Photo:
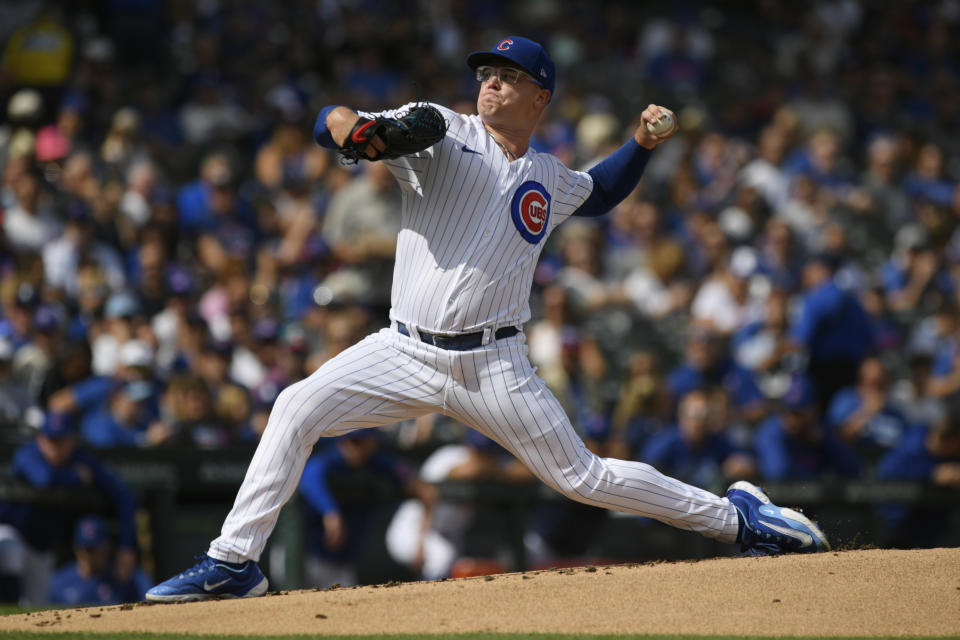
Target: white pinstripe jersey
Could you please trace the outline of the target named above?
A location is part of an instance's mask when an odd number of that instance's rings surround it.
[[[442,141],[420,153],[385,162],[404,190],[392,291],[391,318],[430,332],[454,334],[508,326],[520,326],[530,318],[528,298],[537,261],[549,232],[578,209],[593,191],[593,180],[589,174],[568,169],[556,157],[531,150],[511,163],[484,127],[478,115],[465,116],[435,104],[448,123],[448,133]],[[390,117],[412,105],[381,113]]]

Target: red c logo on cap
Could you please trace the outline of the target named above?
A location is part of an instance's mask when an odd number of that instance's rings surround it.
[[[505,39],[498,44],[497,47],[498,50],[508,50],[510,45],[512,45],[515,43],[510,39]]]

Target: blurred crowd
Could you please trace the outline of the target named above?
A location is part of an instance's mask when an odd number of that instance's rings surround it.
[[[473,113],[476,87],[463,58],[514,32],[542,42],[558,64],[558,88],[532,144],[583,170],[623,143],[651,101],[677,111],[682,131],[655,152],[638,189],[606,217],[568,221],[550,238],[537,271],[527,335],[531,358],[588,443],[602,454],[643,460],[683,480],[714,488],[724,478],[911,478],[960,487],[960,420],[950,418],[960,384],[960,50],[960,1],[873,3],[851,0],[672,3],[669,9],[627,1],[318,0],[313,2],[112,0],[0,2],[0,168],[0,445],[29,446],[66,415],[71,436],[90,448],[183,446],[206,449],[255,445],[277,393],[370,331],[386,324],[400,194],[390,174],[376,162],[349,166],[310,139],[316,113],[329,103],[376,111],[421,98]],[[386,431],[394,447],[467,445],[464,428],[435,417]],[[897,539],[905,515],[890,513],[891,540]]]

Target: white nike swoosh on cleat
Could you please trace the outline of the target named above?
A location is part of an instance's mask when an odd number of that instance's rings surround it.
[[[801,541],[801,547],[806,547],[813,544],[813,538],[810,534],[785,527],[782,527],[762,520],[758,520],[759,523],[771,529],[789,537],[797,539]]]
[[[205,580],[203,587],[205,591],[210,591],[230,581],[232,578],[228,577],[228,578],[214,584],[210,584]]]

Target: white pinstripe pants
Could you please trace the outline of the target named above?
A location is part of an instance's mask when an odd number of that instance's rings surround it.
[[[585,447],[553,394],[533,371],[522,334],[469,351],[445,351],[402,335],[391,329],[382,329],[336,356],[307,378],[281,391],[271,412],[268,424],[219,537],[211,543],[209,555],[224,561],[258,560],[281,510],[295,490],[313,445],[320,437],[341,435],[359,428],[382,426],[439,411],[485,434],[510,451],[549,486],[571,498],[585,503],[644,516],[730,543],[735,542],[738,526],[737,512],[728,500],[668,477],[644,463],[597,457]]]

